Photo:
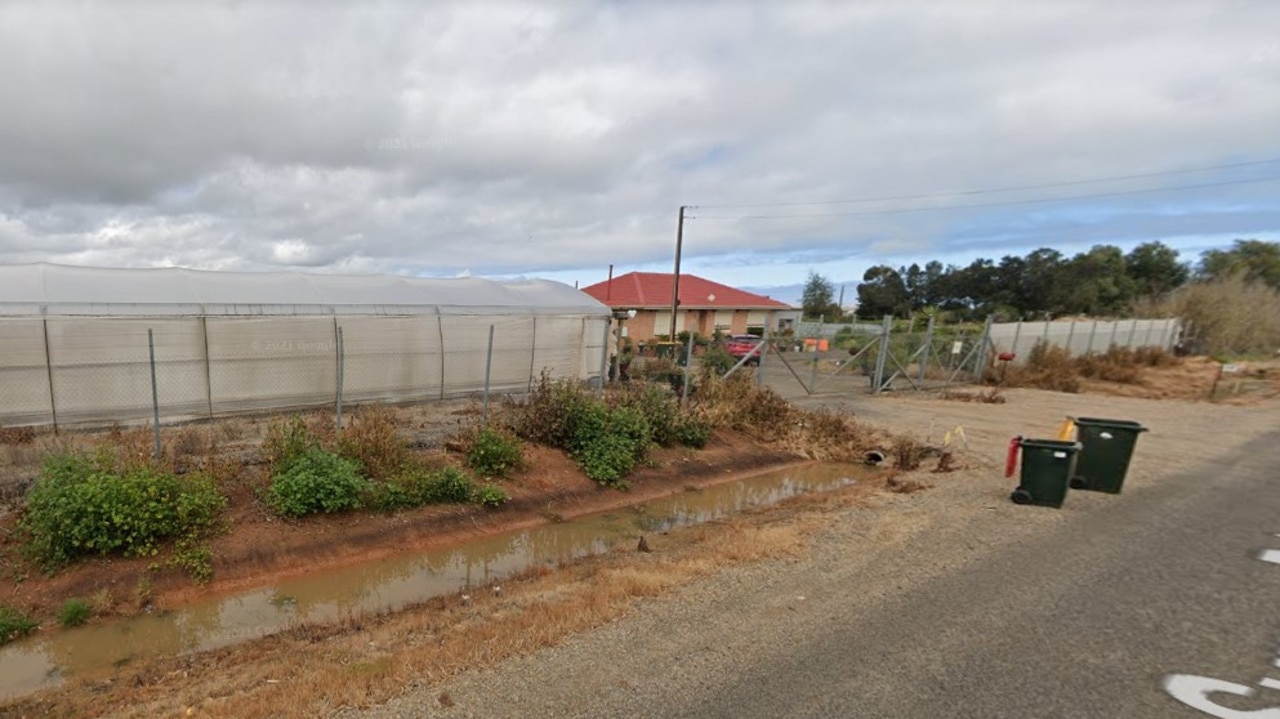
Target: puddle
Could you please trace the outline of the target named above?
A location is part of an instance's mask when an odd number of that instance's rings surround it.
[[[322,621],[391,610],[471,587],[482,587],[542,564],[550,565],[606,551],[619,543],[634,543],[638,536],[718,519],[750,507],[768,505],[805,493],[826,491],[853,484],[866,468],[843,465],[811,465],[758,475],[700,490],[688,491],[614,511],[492,536],[458,545],[295,578],[256,590],[206,598],[162,614],[99,622],[29,638],[0,649],[0,699],[14,698],[56,684],[68,676],[103,676],[140,658],[208,650],[272,634],[302,621]]]

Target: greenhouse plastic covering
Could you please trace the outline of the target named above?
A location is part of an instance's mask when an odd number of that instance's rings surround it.
[[[151,352],[155,352],[155,398],[162,421],[261,411],[315,407],[337,402],[404,401],[456,397],[483,390],[487,365],[492,392],[526,392],[544,371],[553,376],[580,379],[599,378],[609,323],[609,308],[567,285],[542,280],[425,279],[389,276],[334,276],[293,273],[224,273],[180,269],[130,270],[79,268],[43,264],[0,267],[0,425],[71,425],[150,420],[154,414]],[[491,326],[494,342],[491,363],[488,351]]]

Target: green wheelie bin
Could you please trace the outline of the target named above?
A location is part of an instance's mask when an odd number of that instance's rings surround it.
[[[1148,430],[1138,422],[1122,420],[1091,418],[1078,418],[1073,420],[1077,429],[1077,438],[1082,447],[1080,457],[1070,481],[1071,488],[1099,491],[1115,494],[1120,494],[1139,433]]]
[[[1018,443],[1021,454],[1020,483],[1010,496],[1014,503],[1054,507],[1061,507],[1067,491],[1069,480],[1074,474],[1081,447],[1080,443],[1045,439],[1019,439]]]

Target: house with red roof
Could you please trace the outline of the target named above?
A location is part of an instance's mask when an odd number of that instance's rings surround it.
[[[693,331],[704,336],[748,333],[748,328],[762,328],[767,325],[774,331],[787,328],[799,319],[800,311],[783,302],[718,283],[690,274],[681,274],[678,279],[679,298],[676,315],[676,332]],[[624,323],[626,334],[634,341],[647,341],[670,334],[673,278],[672,273],[632,272],[583,288],[581,290],[616,311],[634,310],[636,315]]]

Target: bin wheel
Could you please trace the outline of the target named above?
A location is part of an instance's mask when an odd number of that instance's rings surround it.
[[[1010,498],[1015,504],[1030,504],[1033,499],[1031,493],[1024,489],[1018,488],[1013,491]]]
[[[1087,486],[1087,481],[1084,477],[1078,476],[1074,476],[1070,478],[1069,483],[1070,488],[1075,489],[1085,489]]]

